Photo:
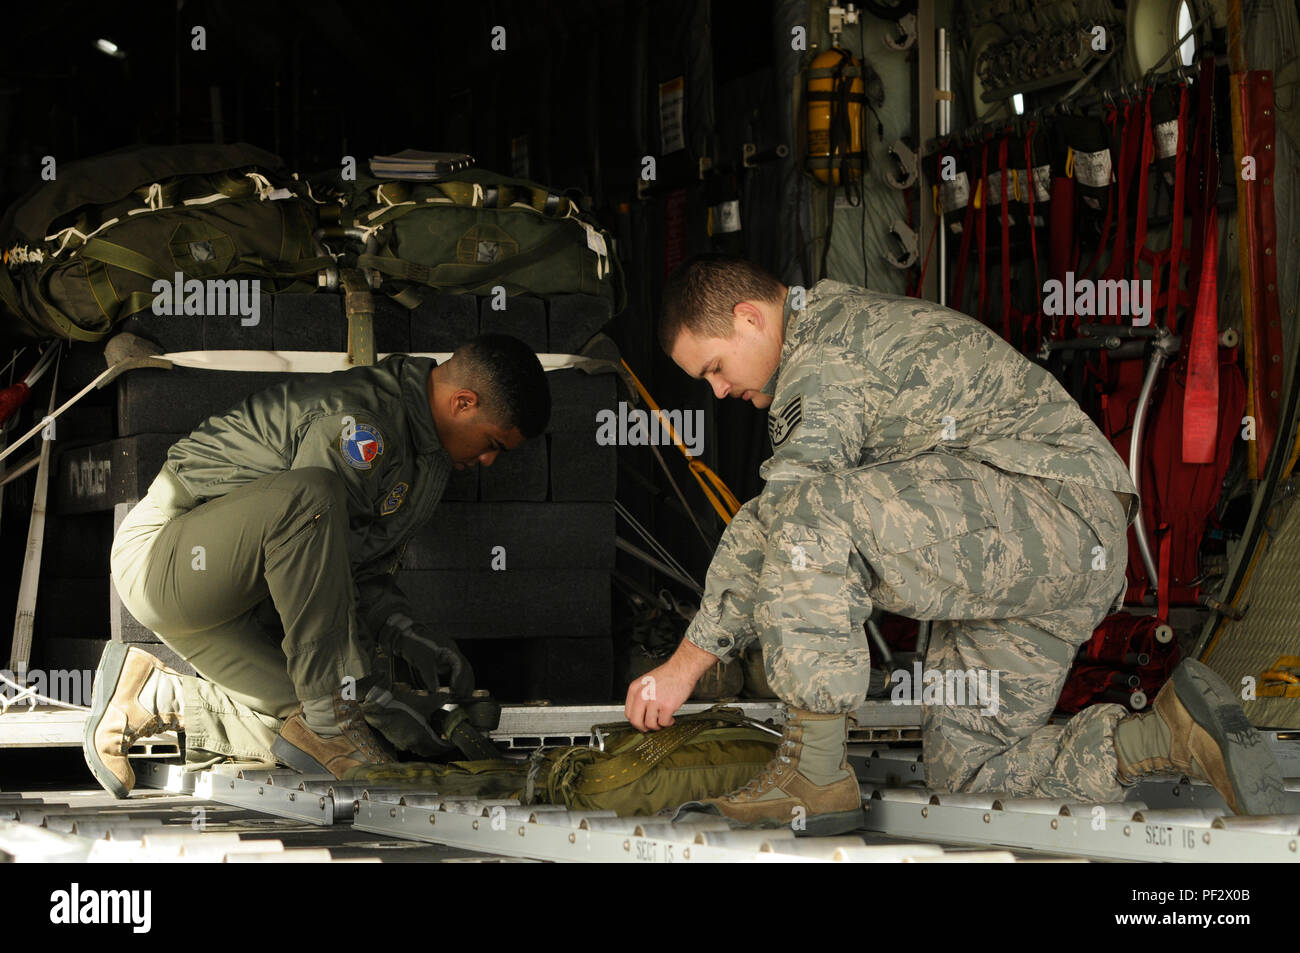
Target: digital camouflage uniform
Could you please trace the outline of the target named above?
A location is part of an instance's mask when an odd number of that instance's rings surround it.
[[[998,672],[997,712],[976,704],[925,705],[921,710],[927,783],[939,789],[1100,800],[1120,800],[1111,730],[1127,710],[1114,703],[1089,707],[1065,725],[1047,725],[1075,654],[1124,592],[1128,526],[1138,511],[1134,488],[1121,459],[1056,379],[972,318],[923,300],[880,294],[829,280],[810,288],[802,311],[785,304],[785,336],[778,370],[763,392],[776,395],[768,413],[773,454],[760,468],[767,485],[731,521],[712,560],[700,611],[686,633],[687,640],[721,658],[735,658],[758,637],[772,690],[793,707],[824,713],[852,712],[866,700],[870,653],[863,626],[873,606],[933,623],[926,670]]]
[[[164,468],[115,535],[111,572],[125,607],[205,677],[183,679],[187,755],[192,763],[212,759],[209,754],[268,761],[281,724],[301,699],[334,694],[348,677],[360,680],[371,673],[378,635],[414,615],[393,577],[407,540],[431,517],[453,467],[437,436],[427,390],[433,359],[394,355],[374,366],[300,378],[256,393],[226,414],[214,416],[170,448]],[[365,718],[400,746],[411,746],[409,719],[364,703]]]

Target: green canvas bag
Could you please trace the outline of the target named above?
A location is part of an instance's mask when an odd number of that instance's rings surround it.
[[[26,338],[58,337],[84,341],[100,341],[118,322],[153,305],[155,280],[173,282],[178,271],[187,279],[258,278],[263,292],[316,290],[316,273],[334,263],[312,236],[318,225],[317,205],[302,184],[282,172],[279,158],[249,144],[134,147],[57,167],[57,178],[36,186],[11,207],[0,224],[5,268],[0,268],[0,306],[5,330]]]
[[[623,273],[608,233],[568,198],[529,180],[510,178],[476,167],[434,182],[386,180],[360,175],[352,182],[334,184],[343,193],[338,225],[355,240],[367,246],[356,256],[356,266],[377,271],[385,278],[383,291],[412,309],[419,304],[418,287],[444,292],[489,295],[498,284],[509,294],[588,294],[605,298],[616,315],[627,305]]]
[[[519,799],[523,804],[557,804],[573,810],[613,810],[622,816],[649,815],[675,808],[688,801],[723,795],[739,788],[758,775],[774,755],[780,735],[746,717],[740,709],[716,707],[704,712],[676,717],[674,726],[642,734],[625,723],[614,726],[594,726],[598,733],[609,727],[602,746],[582,746],[542,749],[525,762],[474,761],[443,764],[411,763],[357,766],[347,773],[348,781],[409,785],[445,795]]]

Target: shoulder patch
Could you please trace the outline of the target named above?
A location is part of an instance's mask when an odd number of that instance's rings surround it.
[[[353,426],[346,426],[341,430],[339,438],[339,450],[345,462],[354,469],[365,470],[371,469],[376,459],[382,454],[384,447],[383,438],[378,428],[372,425],[358,423]]]
[[[774,450],[782,445],[789,437],[802,420],[802,394],[798,394],[778,411],[769,411],[768,426],[769,434]]]
[[[381,507],[380,511],[382,516],[390,515],[398,509],[404,501],[404,497],[409,489],[409,485],[405,482],[398,482],[389,493]]]

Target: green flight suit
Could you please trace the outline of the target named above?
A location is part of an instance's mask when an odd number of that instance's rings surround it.
[[[335,693],[349,679],[371,675],[375,644],[385,626],[415,614],[393,578],[406,542],[429,519],[446,486],[453,464],[438,438],[427,397],[433,359],[397,355],[371,366],[293,380],[254,394],[225,415],[213,416],[173,447],[145,499],[131,511],[115,537],[111,563],[117,589],[129,612],[193,665],[203,678],[184,677],[184,717],[188,759],[195,764],[222,756],[267,762],[281,723],[303,699]],[[391,713],[363,707],[368,720],[383,731]]]

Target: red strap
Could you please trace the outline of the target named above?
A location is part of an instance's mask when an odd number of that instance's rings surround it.
[[[963,228],[956,269],[950,301],[950,306],[959,311],[964,311],[964,288],[972,233],[974,225],[975,203],[975,185],[971,183],[969,196],[963,221]]]
[[[942,216],[936,216],[935,224],[932,230],[918,283],[912,291],[909,291],[909,296],[920,297],[923,293],[926,276],[937,233],[942,224]]]
[[[1031,244],[1035,298],[1037,304],[1035,318],[1035,347],[1041,341],[1042,329],[1042,282],[1039,267],[1039,259],[1036,235],[1035,202],[1036,183],[1031,146],[1036,130],[1036,123],[1031,121],[1028,126],[1028,132],[1025,142],[1025,152],[1027,181],[1029,229]]]
[[[988,195],[987,171],[988,159],[988,145],[986,140],[981,149],[980,200],[977,215],[977,235],[979,276],[977,319],[983,324],[987,295],[986,243]]]
[[[1119,160],[1117,169],[1115,231],[1114,246],[1105,274],[1109,278],[1122,278],[1128,265],[1128,198],[1134,163],[1140,150],[1142,130],[1134,120],[1135,104],[1125,101]],[[1120,316],[1111,316],[1117,322]]]
[[[1097,247],[1086,269],[1081,272],[1076,268],[1076,275],[1081,278],[1090,276],[1098,261],[1103,251],[1109,244],[1116,193],[1116,189],[1108,183],[1107,190],[1107,204],[1103,220],[1101,236]],[[1105,122],[1107,129],[1107,137],[1109,141],[1114,141],[1118,112],[1111,104],[1107,110]],[[1075,321],[1076,326],[1081,322],[1077,315]]]
[[[1010,256],[1009,207],[1007,186],[1009,177],[1007,164],[1008,138],[1004,137],[999,144],[1000,195],[1001,261],[1002,335],[1006,341],[1011,342]]]
[[[1189,346],[1182,426],[1182,459],[1184,463],[1206,464],[1215,462],[1218,418],[1219,378],[1217,294],[1217,208],[1212,205],[1206,221],[1200,279]]]
[[[30,389],[26,383],[20,380],[14,384],[0,391],[0,425],[7,421],[26,401],[30,393]]]
[[[1183,259],[1182,241],[1183,235],[1182,224],[1185,212],[1185,202],[1187,155],[1186,139],[1188,108],[1188,90],[1185,85],[1180,92],[1178,123],[1178,148],[1175,166],[1175,180],[1173,200],[1171,210],[1171,221],[1176,226],[1171,228],[1171,241],[1165,260],[1169,266],[1168,277],[1169,282],[1165,326],[1172,331],[1178,326],[1176,310],[1181,286],[1181,270]]]
[[[1049,247],[1049,268],[1053,278],[1061,282],[1065,282],[1065,273],[1069,271],[1075,244],[1074,215],[1074,178],[1052,175],[1052,242]]]
[[[1207,56],[1202,62],[1198,83],[1197,126],[1191,161],[1191,185],[1198,191],[1201,201],[1195,206],[1192,224],[1192,256],[1189,262],[1188,291],[1194,295],[1199,285],[1205,238],[1205,224],[1217,192],[1218,173],[1217,158],[1213,145],[1212,121],[1214,72],[1213,64]],[[1169,330],[1177,332],[1181,328],[1171,325]]]
[[[1153,156],[1153,143],[1151,119],[1151,106],[1155,92],[1149,92],[1142,104],[1142,125],[1140,165],[1138,171],[1139,179],[1133,255],[1132,274],[1134,278],[1140,278],[1139,261],[1146,242],[1148,227],[1149,179]],[[1148,302],[1149,306],[1153,306],[1153,302]]]

